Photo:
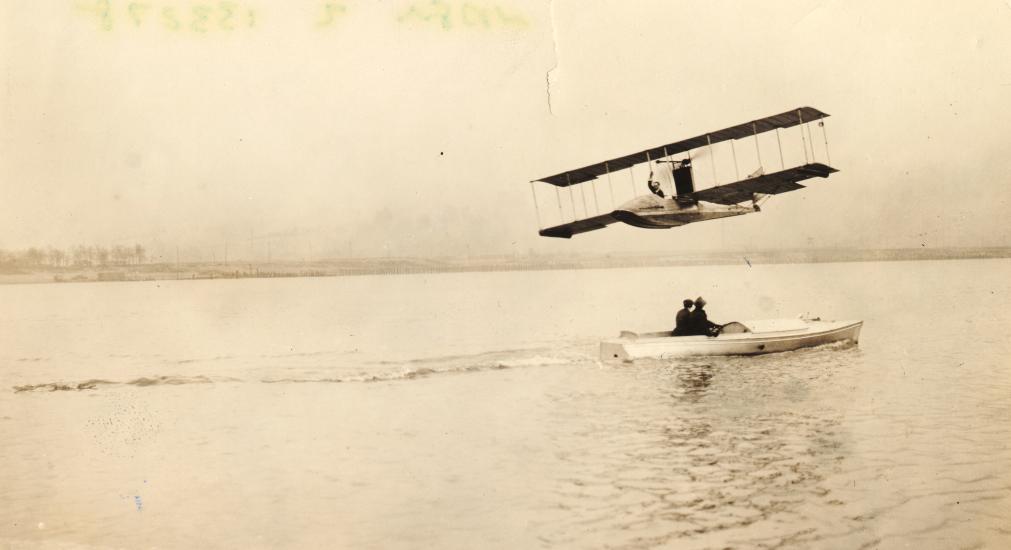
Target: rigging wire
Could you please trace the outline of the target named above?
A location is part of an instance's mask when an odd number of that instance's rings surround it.
[[[610,197],[612,206],[612,210],[616,209],[617,206],[614,197],[613,189],[613,185],[609,169],[608,163],[609,162],[605,161],[605,170],[607,175]]]
[[[590,181],[592,191],[592,195],[594,200],[596,214],[597,213],[599,216],[600,212],[599,199],[597,195],[597,189],[595,185],[596,179]]]
[[[714,180],[714,185],[717,186],[719,185],[718,180],[716,173],[715,159],[715,155],[713,153],[713,148],[710,136],[709,134],[706,135],[709,150],[709,154],[711,162],[712,173]]]
[[[783,153],[781,140],[780,135],[780,128],[778,127],[775,129],[776,133],[777,141],[779,149],[779,152],[781,160],[781,169],[785,170],[785,163]]]
[[[647,187],[649,187],[652,193],[652,189],[650,186],[653,180],[653,176],[654,174],[651,162],[649,151],[646,151],[647,165],[649,169],[649,173]]]
[[[816,158],[814,140],[810,127],[810,123],[806,123],[803,125],[807,128],[808,140],[810,143],[811,150],[812,162],[817,162]]]
[[[730,141],[733,156],[735,171],[735,181],[739,181],[741,180],[739,172],[738,163],[736,155],[736,152],[734,144],[735,139],[731,138]]]
[[[573,220],[574,222],[577,218],[576,209],[574,198],[574,193],[570,182],[567,187],[569,191],[571,208]],[[566,173],[567,182],[570,178],[568,173]]]
[[[802,112],[799,108],[797,111],[799,121],[801,133],[803,149],[804,150],[805,164],[809,163],[808,157],[808,153],[806,140],[803,129],[803,121]]]
[[[670,166],[670,172],[667,177],[670,188],[670,192],[672,197],[676,196],[676,189],[674,185],[673,176],[673,164],[670,159],[670,156],[667,151],[667,147],[665,145],[663,148],[665,160]]]
[[[825,123],[824,118],[819,119],[819,125],[822,129],[825,147],[825,151],[828,165],[831,165],[831,160],[828,147],[828,143]]]
[[[537,219],[537,223],[538,229],[542,228],[541,218],[539,212],[539,208],[535,189],[533,180],[530,184],[532,194],[535,208],[535,214]]]
[[[585,217],[589,217],[586,198],[585,192],[584,185],[580,185],[580,193],[581,195],[584,208],[584,215]],[[570,185],[571,187],[571,182]]]
[[[553,185],[556,191],[557,204],[558,206],[560,216],[559,220],[560,224],[565,222],[565,217],[563,212],[562,201],[560,194],[560,189],[557,185]]]
[[[632,197],[634,198],[636,197],[635,184],[634,172],[633,169],[634,165],[631,165],[628,167],[629,171],[631,180],[630,180],[632,192]]]

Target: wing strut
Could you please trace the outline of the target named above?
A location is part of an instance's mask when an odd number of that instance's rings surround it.
[[[740,181],[740,177],[736,152],[734,144],[734,140],[730,140],[732,152],[735,168],[735,179]]]
[[[605,169],[608,181],[608,187],[609,189],[612,208],[613,209],[617,207],[617,205],[614,197],[613,186],[611,179],[610,172],[607,166],[607,164],[605,161]]]
[[[801,110],[797,111],[799,123],[801,127],[801,132],[802,142],[804,149],[805,160],[805,164],[809,163],[807,152],[807,141],[804,134],[803,117]],[[812,149],[812,157],[813,155],[813,147]]]
[[[535,208],[535,213],[537,221],[538,226],[539,230],[542,226],[541,221],[541,216],[540,216],[538,203],[536,193],[533,182],[531,182],[531,191],[533,196],[533,200]]]
[[[776,129],[776,134],[779,151],[780,156],[781,160],[781,169],[785,169],[785,164],[780,135],[779,128]]]
[[[831,161],[828,144],[826,128],[824,120],[819,120],[819,125],[822,129],[825,147],[827,163],[831,166]]]
[[[713,177],[714,184],[718,185],[718,179],[716,173],[715,160],[715,156],[713,153],[713,149],[711,140],[710,135],[706,135],[709,152],[709,154],[711,161],[711,165]]]

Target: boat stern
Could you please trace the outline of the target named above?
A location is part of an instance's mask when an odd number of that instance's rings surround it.
[[[629,355],[626,345],[631,339],[622,338],[600,341],[599,360],[607,362],[614,362],[616,361],[629,362],[634,359]]]

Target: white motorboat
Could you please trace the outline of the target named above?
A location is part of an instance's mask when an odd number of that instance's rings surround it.
[[[723,326],[723,331],[717,336],[671,336],[670,331],[643,333],[622,331],[620,338],[602,341],[600,347],[600,359],[606,361],[631,361],[638,358],[665,358],[691,356],[752,355],[780,352],[844,341],[858,342],[863,321],[826,321],[815,319],[780,319],[733,322]]]

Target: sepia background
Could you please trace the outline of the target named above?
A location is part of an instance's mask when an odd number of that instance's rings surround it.
[[[345,255],[457,255],[777,248],[1007,246],[1011,230],[1002,220],[1011,192],[1004,183],[1011,163],[1008,142],[1011,39],[1006,38],[1011,6],[999,0],[971,4],[785,1],[761,4],[730,2],[365,1],[211,2],[69,0],[3,3],[3,87],[1,248],[142,243],[154,258],[202,260],[223,257],[265,260],[268,240],[274,257],[296,259]],[[770,203],[763,215],[647,233],[623,227],[565,242],[539,238],[528,180],[794,108],[805,104],[824,110],[832,163],[842,175]],[[753,156],[750,145],[738,147],[743,172]],[[628,193],[628,172],[615,175],[614,188]],[[700,184],[711,183],[709,163],[699,163]],[[730,181],[732,170],[722,163],[716,170],[722,184]],[[541,205],[545,223],[554,206],[546,194]]]

